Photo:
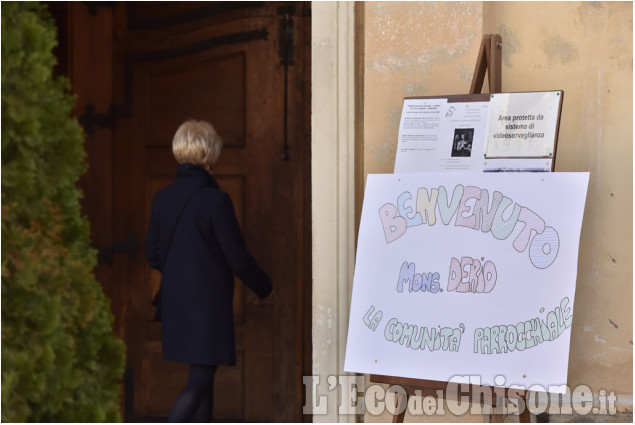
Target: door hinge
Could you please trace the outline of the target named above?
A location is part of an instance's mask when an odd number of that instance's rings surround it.
[[[127,257],[130,261],[134,261],[143,247],[139,242],[137,236],[133,231],[129,231],[124,238],[121,239],[112,243],[108,246],[104,248],[98,249],[98,261],[101,263],[105,263],[112,264],[113,256],[116,253],[120,253]]]

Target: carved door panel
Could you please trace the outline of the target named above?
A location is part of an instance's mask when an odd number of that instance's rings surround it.
[[[308,103],[307,92],[308,28],[308,5],[287,5],[276,3],[187,3],[120,3],[114,9],[114,101],[115,105],[113,207],[113,232],[144,241],[152,197],[158,190],[173,181],[177,165],[171,153],[171,141],[176,128],[188,118],[208,120],[214,125],[225,143],[214,174],[221,188],[230,194],[249,249],[272,278],[275,293],[261,301],[237,280],[234,298],[237,362],[235,367],[219,367],[215,384],[215,418],[254,421],[301,421],[304,338],[304,302],[309,284],[306,253],[307,239],[309,141],[307,129]],[[164,418],[186,379],[188,366],[162,360],[161,325],[152,320],[153,309],[150,303],[159,285],[160,274],[149,269],[141,255],[134,259],[119,256],[113,259],[113,305],[119,330],[128,346],[128,369],[125,387],[128,417]],[[286,49],[285,32],[295,42],[292,48]],[[281,158],[284,149],[289,158]]]

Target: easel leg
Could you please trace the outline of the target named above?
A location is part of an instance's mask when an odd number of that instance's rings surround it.
[[[397,393],[396,413],[393,417],[392,423],[403,423],[405,418],[405,413],[407,408],[408,400],[408,394]]]
[[[531,413],[527,407],[526,407],[520,415],[519,418],[519,422],[522,423],[531,423]]]
[[[499,34],[489,35],[483,36],[469,92],[471,94],[481,93],[483,87],[486,71],[488,75],[489,93],[500,93],[502,89],[501,81],[502,59],[502,38]]]
[[[504,421],[503,406],[504,402],[504,398],[502,397],[497,397],[494,405],[493,406],[493,411],[490,416],[490,422],[493,423],[503,423]]]
[[[479,51],[471,85],[469,93],[472,94],[481,93],[487,68],[488,59],[487,52],[490,48],[491,38],[489,35],[484,35],[481,44]]]
[[[499,93],[502,91],[501,80],[502,52],[502,37],[498,34],[493,34],[490,39],[490,48],[489,50],[490,54],[488,62],[489,89],[490,93]]]

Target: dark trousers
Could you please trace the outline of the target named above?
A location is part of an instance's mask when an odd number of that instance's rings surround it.
[[[181,392],[175,401],[170,412],[168,422],[211,422],[213,410],[213,394],[214,378],[217,367],[216,365],[191,365],[186,386]]]

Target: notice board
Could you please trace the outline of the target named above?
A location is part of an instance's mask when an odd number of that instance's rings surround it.
[[[458,95],[404,98],[398,138],[394,173],[425,172],[519,172],[554,171],[560,117],[564,95],[563,91],[533,92]]]
[[[443,381],[467,382],[469,376],[478,376],[482,385],[502,386],[563,393],[566,382],[580,235],[589,173],[429,173],[368,175],[360,226],[344,371]]]

